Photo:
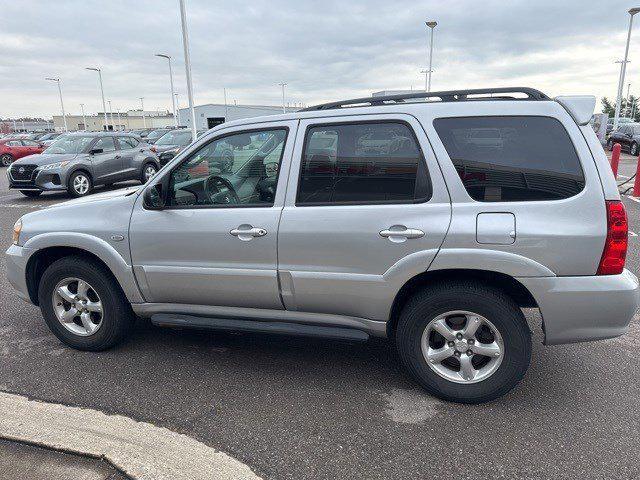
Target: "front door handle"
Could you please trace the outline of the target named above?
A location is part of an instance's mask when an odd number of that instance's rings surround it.
[[[413,239],[422,237],[426,234],[422,230],[410,228],[408,228],[402,225],[395,225],[387,229],[383,230],[379,232],[379,235],[384,238],[388,238],[391,242],[396,243],[401,243],[409,239]]]
[[[268,232],[263,228],[257,228],[250,225],[240,225],[239,227],[230,231],[230,234],[237,237],[243,241],[250,241],[252,238],[265,236]]]

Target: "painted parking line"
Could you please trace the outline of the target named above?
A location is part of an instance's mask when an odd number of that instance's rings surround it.
[[[247,465],[190,437],[154,425],[118,415],[107,415],[100,411],[32,400],[23,396],[0,392],[0,410],[2,418],[0,422],[0,438],[28,443],[58,450],[99,458],[105,458],[117,468],[134,479],[152,479],[157,480],[182,479],[257,480],[261,479]]]
[[[0,203],[0,208],[22,208],[41,209],[46,207],[50,205],[44,204],[23,204],[25,203],[19,204],[4,204]]]

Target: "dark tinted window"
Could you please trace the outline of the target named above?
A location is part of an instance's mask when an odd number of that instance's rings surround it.
[[[115,146],[113,137],[100,137],[95,143],[91,149],[102,149],[103,153],[110,152],[115,150]]]
[[[458,172],[470,196],[476,201],[505,201],[552,200],[572,197],[584,188],[584,179],[579,159],[567,132],[559,121],[548,117],[516,116],[512,117],[471,117],[435,119],[434,126]]]
[[[407,125],[400,123],[361,123],[312,127],[307,131],[301,169],[297,198],[297,205],[305,205],[333,203],[408,202],[428,200],[431,193],[431,187],[425,164],[413,133]]]
[[[117,137],[117,139],[118,145],[121,150],[131,149],[136,147],[139,143],[135,138],[131,137]]]

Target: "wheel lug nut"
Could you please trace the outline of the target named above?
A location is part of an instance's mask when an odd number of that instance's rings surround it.
[[[475,343],[473,339],[469,339],[467,343],[470,345],[473,345]]]
[[[459,334],[456,334],[456,338],[460,340],[461,338],[462,340],[463,336],[461,333],[457,333]]]
[[[452,347],[456,344],[452,341],[449,341],[448,344],[449,347]]]
[[[473,354],[472,350],[467,350],[466,354],[469,356],[472,356]]]
[[[454,351],[454,354],[456,357],[460,357],[461,353],[460,355],[460,352],[456,351],[455,353]]]

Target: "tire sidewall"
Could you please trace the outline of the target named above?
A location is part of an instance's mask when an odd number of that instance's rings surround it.
[[[631,147],[630,148],[630,154],[635,156],[636,155],[638,154],[638,146],[636,143],[632,143]]]
[[[146,184],[150,179],[147,180],[145,176],[145,172],[148,167],[151,166],[153,167],[156,175],[158,171],[158,167],[154,164],[151,162],[147,162],[142,167],[140,180],[142,184]]]
[[[516,307],[487,296],[467,291],[454,291],[442,291],[435,296],[424,296],[409,302],[402,312],[396,337],[397,345],[404,363],[421,385],[429,391],[446,400],[468,403],[477,403],[494,399],[508,392],[521,379],[529,365],[531,352],[530,332],[521,311]],[[470,384],[459,384],[445,379],[432,370],[424,358],[421,347],[421,339],[425,328],[430,321],[443,313],[455,310],[463,310],[473,312],[485,317],[499,330],[504,342],[504,355],[499,368],[488,378],[479,382]]]
[[[115,338],[119,337],[121,328],[119,324],[122,320],[118,313],[119,300],[117,296],[120,292],[115,291],[112,285],[102,271],[85,262],[76,262],[72,265],[64,260],[53,263],[44,273],[40,283],[38,293],[39,305],[46,323],[52,332],[64,343],[74,348],[85,350],[101,350],[113,344]],[[65,328],[56,317],[53,307],[52,294],[57,284],[63,279],[70,277],[76,277],[87,281],[99,296],[103,306],[103,317],[101,326],[92,336],[81,336],[74,334]]]

